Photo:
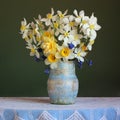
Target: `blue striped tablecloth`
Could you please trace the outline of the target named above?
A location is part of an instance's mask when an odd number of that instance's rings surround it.
[[[0,97],[0,120],[120,120],[120,97],[106,97],[108,98],[100,97],[78,97],[76,100],[75,104],[69,105],[58,105],[50,104],[49,99],[48,97]]]

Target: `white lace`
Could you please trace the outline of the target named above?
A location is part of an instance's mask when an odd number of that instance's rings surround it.
[[[66,119],[67,120],[85,120],[81,114],[78,113],[80,112],[75,111],[71,116]]]

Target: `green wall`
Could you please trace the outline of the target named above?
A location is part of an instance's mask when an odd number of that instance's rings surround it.
[[[20,23],[24,17],[30,22],[40,14],[43,16],[50,11],[52,6],[55,10],[60,10],[65,11],[67,8],[71,14],[74,9],[81,10],[85,10],[86,15],[90,16],[93,11],[98,19],[98,23],[103,27],[98,33],[96,41],[93,47],[93,51],[86,57],[93,60],[93,67],[88,67],[85,63],[83,69],[76,68],[76,72],[79,79],[80,86],[79,91],[79,96],[120,96],[120,69],[119,71],[120,63],[120,53],[119,55],[120,49],[120,22],[119,5],[118,0],[1,0],[0,5],[0,96],[47,96],[47,87],[46,85],[48,76],[43,71],[45,67],[43,63],[36,63],[33,58],[29,56],[29,51],[25,47],[25,43],[22,39],[19,33]]]

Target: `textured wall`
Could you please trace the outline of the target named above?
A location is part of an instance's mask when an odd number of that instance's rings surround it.
[[[41,63],[37,63],[32,60],[34,59],[29,56],[29,53],[25,47],[25,43],[22,39],[19,33],[20,21],[25,17],[29,22],[33,20],[33,17],[37,18],[38,14],[40,14],[43,16],[50,11],[52,6],[55,10],[60,10],[64,11],[64,10],[68,9],[70,14],[75,9],[80,10],[84,9],[86,14],[90,16],[93,11],[98,19],[98,24],[102,25],[102,29],[98,32],[98,36],[95,43],[93,47],[93,51],[87,57],[93,60],[93,66],[89,67],[85,64],[82,70],[76,68],[76,70],[80,83],[79,96],[120,96],[120,77],[119,72],[120,74],[119,66],[120,56],[119,51],[120,39],[119,35],[120,29],[120,24],[119,5],[118,0],[102,0],[104,1],[98,0],[5,0],[0,2],[0,96],[47,96],[47,86],[46,86],[48,75],[44,75],[43,69],[46,67]]]

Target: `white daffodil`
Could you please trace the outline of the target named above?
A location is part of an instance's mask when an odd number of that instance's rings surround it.
[[[63,18],[63,23],[67,25],[67,26],[70,27],[69,29],[73,28],[71,29],[75,29],[75,25],[76,27],[74,19],[76,18],[72,15],[70,15],[70,16]]]
[[[92,30],[96,30],[96,31],[100,30],[101,26],[97,24],[97,18],[93,16],[95,15],[93,14],[92,14],[89,20],[89,28]]]
[[[92,49],[92,45],[93,45],[95,40],[91,39],[90,40],[90,41],[87,46],[87,48],[90,52]]]
[[[30,56],[37,56],[35,57],[40,58],[40,55],[38,51],[37,50],[38,48],[34,45],[32,45],[29,41],[27,45],[29,45],[25,48],[30,49]]]
[[[63,28],[64,29],[60,31],[61,33],[58,38],[59,41],[64,41],[63,44],[63,45],[68,46],[68,43],[72,43],[71,42],[74,38],[74,36],[70,33],[72,32],[68,26],[66,26]]]
[[[67,13],[68,11],[67,9],[63,14],[62,12],[58,10],[57,13],[60,19],[63,19]]]
[[[41,23],[41,18],[42,20],[41,15],[38,15],[38,19],[36,19],[34,18],[37,24],[40,25]]]
[[[27,26],[27,22],[25,18],[23,19],[25,20],[21,21],[21,25],[20,30],[22,34],[25,30],[29,29],[29,23]]]
[[[52,7],[51,9],[51,13],[49,13],[45,16],[48,18],[44,18],[40,20],[46,23],[44,24],[47,26],[49,26],[52,22],[52,21],[54,13],[54,9]]]
[[[82,35],[77,33],[77,30],[72,30],[71,33],[72,36],[73,34],[74,38],[71,42],[75,47],[80,44],[80,41],[83,36]]]
[[[89,27],[89,17],[88,16],[84,16],[81,21],[80,26],[81,27],[83,28],[80,28],[84,31],[85,30],[87,30],[85,29]]]
[[[76,48],[74,52],[75,54],[75,58],[79,59],[77,60],[83,62],[84,62],[84,57],[85,57],[87,53],[84,51],[83,52],[81,48]]]
[[[84,11],[83,10],[78,13],[76,9],[73,11],[73,12],[76,17],[75,20],[76,23],[80,23],[82,18],[84,17]]]
[[[83,26],[85,30],[84,32],[86,33],[89,38],[90,36],[90,39],[96,39],[97,35],[96,31],[98,31],[101,27],[101,26],[97,24],[97,18],[93,16],[95,15],[93,13],[89,20],[87,24],[85,25],[87,26]]]
[[[26,42],[29,38],[28,35],[29,31],[27,30],[25,30],[22,34],[22,38],[26,40]]]

